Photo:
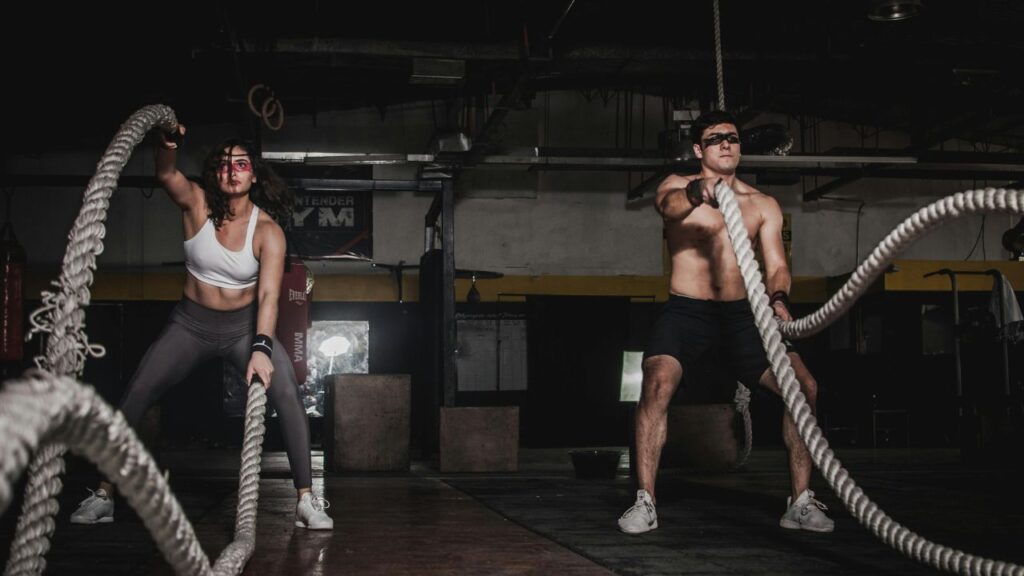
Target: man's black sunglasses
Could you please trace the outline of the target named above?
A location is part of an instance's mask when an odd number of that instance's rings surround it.
[[[701,141],[704,148],[712,146],[718,145],[725,141],[732,145],[740,144],[740,139],[737,133],[714,133],[708,138]]]

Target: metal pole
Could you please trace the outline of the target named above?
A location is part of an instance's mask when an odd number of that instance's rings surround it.
[[[442,291],[443,353],[443,406],[454,407],[457,381],[457,371],[455,359],[456,330],[455,309],[455,261],[454,254],[455,246],[454,223],[454,181],[450,179],[443,182],[441,209],[443,277]]]
[[[996,336],[1001,340],[1002,348],[1003,371],[1004,387],[1004,393],[1008,399],[1010,395],[1010,383],[1008,339],[1008,332],[1006,327],[1004,294],[1002,286],[1002,275],[999,270],[991,269],[985,272],[993,277],[993,288],[998,293],[999,329]],[[1008,414],[1010,410],[1010,403],[1007,402],[1006,407]]]
[[[961,329],[959,311],[958,287],[955,273],[949,272],[950,279],[953,298],[953,317],[954,339],[955,366],[956,380],[956,392],[959,406],[958,408],[960,416],[964,415],[963,396],[963,380],[961,350]]]
[[[950,278],[953,300],[953,319],[955,374],[957,409],[958,416],[963,417],[965,412],[963,398],[963,381],[961,351],[961,336],[959,310],[958,288],[956,276],[957,272],[946,268],[924,274],[925,278],[935,275],[946,275]]]

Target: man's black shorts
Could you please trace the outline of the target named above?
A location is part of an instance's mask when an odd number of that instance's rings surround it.
[[[726,360],[726,368],[741,382],[749,388],[755,389],[761,376],[769,366],[766,354],[749,305],[748,300],[728,301],[703,300],[671,294],[662,308],[656,321],[643,358],[666,354],[680,361],[684,375],[696,366],[697,359],[713,348],[718,348]]]

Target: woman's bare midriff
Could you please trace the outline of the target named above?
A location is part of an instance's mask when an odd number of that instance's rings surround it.
[[[215,286],[202,282],[190,274],[187,274],[184,289],[184,295],[191,300],[207,308],[222,311],[238,310],[251,304],[255,299],[257,284],[243,289],[232,289]]]

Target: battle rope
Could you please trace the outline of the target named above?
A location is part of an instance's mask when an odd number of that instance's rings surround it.
[[[724,82],[723,61],[721,35],[721,24],[719,4],[719,0],[713,0],[714,34],[716,71],[717,93],[717,109],[721,111],[725,111],[725,99]]]
[[[734,468],[740,468],[747,462],[752,450],[752,421],[749,407],[751,398],[751,390],[738,381],[733,400],[736,412],[742,417],[744,432],[744,443],[735,463]]]
[[[967,575],[1024,575],[1024,566],[979,557],[929,541],[890,518],[859,488],[829,447],[794,376],[778,325],[770,306],[745,225],[731,188],[722,182],[716,186],[716,194],[742,275],[753,314],[774,373],[779,383],[784,401],[816,466],[853,516],[881,540],[908,557],[942,570]],[[948,220],[975,213],[997,211],[1024,214],[1024,191],[988,188],[955,194],[925,207],[907,219],[883,240],[836,295],[817,312],[798,321],[782,323],[781,332],[792,338],[816,333],[839,317],[883,270],[896,254],[918,237]]]
[[[781,329],[784,335],[790,338],[803,338],[818,333],[847,311],[852,304],[869,287],[873,280],[885,271],[895,256],[920,236],[946,222],[963,216],[985,212],[999,211],[1020,214],[1024,211],[1024,193],[1018,190],[986,188],[982,190],[971,190],[951,195],[923,208],[908,218],[887,235],[864,261],[859,265],[850,278],[831,299],[817,311],[803,318],[782,324]]]
[[[0,515],[8,508],[13,484],[24,470],[28,455],[34,453],[24,500],[5,575],[41,574],[55,524],[53,519],[59,508],[56,498],[62,488],[59,477],[64,468],[65,442],[94,462],[118,487],[145,522],[162,553],[178,574],[238,574],[254,549],[260,459],[266,398],[263,386],[250,385],[243,445],[235,539],[222,553],[212,569],[180,507],[151,458],[120,415],[96,397],[92,389],[66,376],[81,373],[87,355],[102,355],[102,347],[90,345],[84,333],[84,306],[88,305],[97,255],[103,251],[104,223],[110,197],[131,152],[154,126],[169,131],[178,126],[172,109],[157,104],[140,109],[122,125],[98,165],[97,171],[87,186],[83,205],[71,231],[59,281],[53,283],[60,292],[42,292],[43,305],[31,315],[32,328],[29,335],[46,332],[45,355],[34,359],[40,370],[31,372],[27,380],[8,382],[0,394]]]
[[[745,465],[752,451],[752,421],[749,406],[752,392],[742,382],[737,382],[733,401],[735,410],[742,420],[744,433],[744,444],[733,467],[740,468]],[[715,53],[717,100],[717,110],[725,111],[725,97],[723,63],[721,35],[721,22],[719,4],[719,0],[713,0],[714,45]]]
[[[178,574],[238,574],[255,546],[255,523],[258,493],[260,455],[266,407],[266,396],[262,385],[249,386],[235,541],[225,549],[212,568],[199,544],[192,527],[157,466],[121,413],[113,409],[96,394],[94,389],[67,377],[58,377],[40,370],[30,370],[23,378],[7,382],[0,396],[0,437],[14,440],[0,444],[0,513],[4,512],[11,499],[12,486],[25,466],[28,455],[46,441],[59,441],[91,460],[118,488],[143,521],[164,556]],[[43,572],[48,542],[43,539],[12,547],[7,574],[29,574]],[[51,514],[56,512],[56,501],[50,500]],[[51,533],[53,520],[46,517]]]

